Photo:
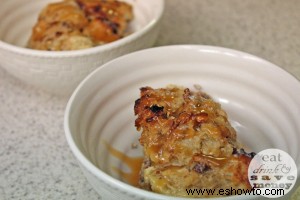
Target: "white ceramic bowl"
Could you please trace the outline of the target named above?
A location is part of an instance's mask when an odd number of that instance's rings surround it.
[[[287,152],[294,158],[299,172],[300,164],[300,149],[299,145],[300,137],[300,84],[298,80],[280,68],[269,62],[245,53],[224,48],[205,46],[184,46],[171,46],[155,48],[132,53],[114,60],[97,69],[82,82],[73,94],[67,106],[65,114],[65,130],[67,139],[71,149],[78,160],[87,178],[102,198],[115,200],[122,199],[184,199],[182,198],[168,197],[139,189],[129,185],[121,180],[121,177],[113,171],[112,167],[126,168],[122,162],[113,155],[108,152],[105,142],[130,156],[138,156],[142,154],[140,149],[131,149],[131,144],[138,141],[139,135],[134,126],[135,118],[133,108],[135,100],[139,98],[139,88],[144,86],[159,87],[164,87],[171,83],[192,88],[194,84],[198,84],[217,101],[220,102],[229,115],[230,121],[237,131],[239,140],[255,152],[270,148],[278,148]],[[259,196],[231,196],[223,199],[255,199]]]
[[[61,0],[0,0],[0,65],[16,77],[30,84],[56,94],[65,95],[71,94],[81,80],[93,70],[109,60],[134,51],[150,47],[154,44],[158,34],[159,24],[164,8],[164,0],[123,0],[133,5],[135,17],[130,26],[131,35],[114,42],[100,46],[84,50],[57,52],[53,52],[34,50],[24,48],[31,33],[31,30],[37,19],[39,13],[44,6],[51,2]]]

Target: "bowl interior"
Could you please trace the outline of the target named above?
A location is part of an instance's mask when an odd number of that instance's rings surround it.
[[[38,0],[40,1],[32,0],[9,0],[11,1],[4,0],[0,0],[1,5],[0,10],[0,40],[10,44],[22,47],[25,47],[30,36],[32,28],[36,22],[39,14],[42,9],[48,4],[52,2],[58,2],[63,0]],[[129,3],[133,6],[134,12],[134,19],[131,23],[128,32],[133,33],[143,28],[158,18],[161,7],[161,0],[150,0],[152,1],[144,0],[122,0]]]
[[[82,82],[71,98],[66,111],[66,125],[70,131],[69,143],[74,143],[73,150],[77,147],[87,160],[106,173],[121,181],[128,182],[124,177],[124,173],[130,173],[130,166],[123,160],[127,157],[142,157],[142,147],[132,148],[132,143],[138,143],[139,133],[134,126],[135,118],[133,108],[135,100],[139,98],[139,88],[144,86],[159,87],[164,87],[171,84],[193,88],[195,84],[201,85],[204,90],[220,103],[228,114],[233,127],[237,130],[238,138],[249,150],[257,152],[270,148],[279,148],[289,153],[295,160],[298,167],[300,166],[300,150],[299,146],[300,136],[300,126],[298,122],[300,117],[300,94],[294,91],[300,91],[300,83],[291,75],[271,63],[245,53],[222,48],[203,46],[170,46],[150,49],[127,55],[108,63],[93,73]],[[109,146],[122,153],[123,157],[112,151]],[[83,165],[88,161],[80,159]]]

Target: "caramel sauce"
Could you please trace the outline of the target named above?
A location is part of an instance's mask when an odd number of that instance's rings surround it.
[[[165,160],[162,157],[162,146],[161,144],[157,145],[153,144],[147,149],[147,154],[149,155],[151,160],[156,163],[157,162],[159,162],[161,160]]]
[[[143,161],[143,157],[130,157],[124,153],[114,148],[110,145],[106,143],[105,143],[107,147],[109,153],[122,161],[122,163],[126,164],[130,170],[130,172],[126,172],[116,167],[111,168],[118,173],[121,178],[122,179],[133,186],[139,187],[139,175]]]
[[[199,154],[193,158],[195,159],[193,160],[197,161],[201,161],[199,162],[203,161],[203,160],[208,162],[213,165],[218,167],[222,167],[227,161],[228,163],[228,158],[220,157],[216,157],[208,155],[200,154]]]

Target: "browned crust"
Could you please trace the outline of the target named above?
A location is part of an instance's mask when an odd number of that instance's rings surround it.
[[[123,38],[129,22],[133,17],[133,13],[132,6],[124,2],[109,0],[63,0],[65,1],[50,4],[42,10],[39,16],[38,21],[34,27],[28,45],[29,48],[44,50],[75,50],[77,45],[63,44],[69,42],[68,38],[76,36],[81,38],[85,41],[90,41],[92,46],[94,46],[114,41]],[[81,47],[79,44],[77,48]]]

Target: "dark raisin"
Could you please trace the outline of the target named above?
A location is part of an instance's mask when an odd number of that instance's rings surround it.
[[[158,113],[162,111],[163,111],[164,107],[162,105],[161,107],[157,105],[152,105],[150,108],[150,110],[154,113]]]
[[[56,37],[58,37],[62,35],[63,33],[59,31],[55,33]]]
[[[196,164],[193,168],[193,170],[197,172],[198,173],[203,173],[209,170],[210,168],[211,167],[206,164],[202,163],[196,163]]]
[[[118,34],[119,25],[120,24],[111,22],[110,24],[109,22],[109,25],[111,29],[113,34]]]
[[[248,157],[253,158],[255,158],[253,157],[257,154],[254,152],[250,152],[252,153],[248,153]]]
[[[139,105],[141,101],[140,97],[139,100],[138,98],[135,102],[135,105]]]
[[[94,12],[99,12],[101,10],[101,6],[97,5],[99,6],[95,6],[93,9]]]
[[[256,154],[257,153],[253,152],[248,153],[242,148],[238,150],[239,149],[233,148],[233,150],[232,154],[234,155],[241,156],[239,155],[244,155],[248,157],[253,158]]]
[[[233,148],[233,150],[232,154],[234,155],[238,155],[239,153],[237,149],[238,148]]]

